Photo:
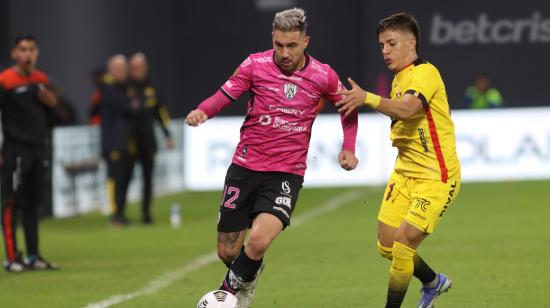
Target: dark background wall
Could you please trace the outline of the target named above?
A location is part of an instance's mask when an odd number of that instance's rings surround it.
[[[162,90],[172,116],[182,117],[205,97],[213,93],[249,53],[271,49],[271,22],[275,11],[297,5],[307,10],[312,40],[308,51],[321,61],[328,63],[338,71],[343,79],[349,75],[371,90],[383,89],[392,77],[386,70],[380,54],[375,30],[378,20],[394,12],[405,10],[416,15],[422,28],[421,56],[438,66],[445,80],[451,104],[455,108],[461,105],[463,91],[476,73],[486,73],[503,93],[506,106],[542,106],[550,103],[544,90],[550,81],[546,73],[550,66],[550,2],[527,0],[504,5],[502,1],[474,1],[444,2],[432,0],[418,1],[377,1],[343,0],[339,1],[287,0],[210,1],[198,0],[175,1],[126,0],[110,1],[106,0],[84,1],[60,0],[39,1],[27,0],[1,0],[0,5],[0,63],[9,64],[9,48],[14,37],[22,32],[38,35],[41,51],[39,65],[75,104],[82,122],[86,122],[90,95],[93,89],[89,76],[91,70],[103,64],[109,56],[115,53],[128,54],[143,50],[150,58],[153,78]],[[240,113],[245,110],[244,104],[234,104],[224,114]]]

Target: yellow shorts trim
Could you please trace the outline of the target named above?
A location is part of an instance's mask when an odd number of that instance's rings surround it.
[[[427,233],[432,233],[436,227],[444,213],[456,198],[460,190],[461,184],[460,180],[451,178],[445,183],[438,180],[428,180],[411,178],[398,174],[394,172],[389,179],[383,198],[378,217],[378,220],[392,227],[398,228],[404,220],[418,228],[418,229]]]

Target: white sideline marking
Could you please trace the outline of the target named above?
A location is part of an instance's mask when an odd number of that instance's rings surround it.
[[[114,295],[104,300],[86,305],[85,308],[103,308],[112,306],[135,298],[143,295],[155,293],[160,290],[167,287],[177,280],[184,278],[187,274],[207,266],[212,263],[218,260],[217,252],[215,251],[201,256],[195,259],[191,262],[175,270],[167,272],[156,279],[152,280],[143,287],[135,292],[124,294]],[[308,222],[311,220],[336,209],[347,203],[356,199],[360,196],[362,192],[358,190],[351,190],[338,195],[322,204],[322,205],[299,216],[293,219],[291,228],[295,228]]]

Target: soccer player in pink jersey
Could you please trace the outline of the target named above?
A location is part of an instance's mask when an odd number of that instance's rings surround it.
[[[295,8],[277,13],[274,18],[272,36],[273,50],[252,54],[244,60],[235,72],[215,94],[205,100],[194,110],[189,113],[185,120],[188,125],[197,126],[216,115],[224,108],[246,91],[251,93],[246,117],[241,128],[240,140],[226,176],[218,226],[217,248],[219,257],[227,265],[228,270],[220,288],[235,294],[239,300],[239,308],[249,307],[253,299],[257,280],[263,268],[263,256],[270,245],[283,229],[290,225],[290,216],[295,206],[302,185],[313,122],[317,114],[317,106],[322,97],[333,103],[344,98],[337,93],[343,88],[338,76],[334,70],[305,53],[310,38],[306,33],[306,17],[303,9]],[[342,150],[338,156],[341,167],[346,170],[353,170],[359,162],[354,154],[357,129],[357,112],[341,119],[344,135]],[[250,228],[247,244],[243,246],[246,232]]]

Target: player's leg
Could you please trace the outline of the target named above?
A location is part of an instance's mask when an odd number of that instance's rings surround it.
[[[18,180],[21,173],[21,164],[17,169],[17,158],[11,145],[5,142],[2,151],[2,155],[3,163],[1,169],[1,174],[0,178],[1,182],[1,223],[5,250],[6,260],[4,260],[4,269],[9,272],[20,272],[25,270],[25,265],[21,257],[18,252],[16,237],[16,225],[18,213],[18,208],[16,204],[16,199],[13,180]]]
[[[235,294],[239,301],[238,308],[246,308],[250,307],[254,299],[256,286],[260,275],[263,269],[263,256],[273,241],[283,229],[284,225],[277,217],[269,213],[260,213],[254,220],[246,246],[242,250],[231,266],[223,282],[223,288]]]
[[[378,239],[377,248],[381,256],[391,261],[393,257],[392,253],[393,249],[393,242],[398,229],[390,226],[382,222],[379,222],[378,231]],[[416,252],[413,258],[414,266],[414,271],[413,275],[417,278],[424,284],[429,284],[434,281],[437,275],[421,257]]]
[[[243,245],[246,232],[252,224],[252,206],[255,199],[255,191],[257,184],[257,179],[254,178],[255,172],[234,164],[232,164],[228,169],[225,180],[224,189],[219,212],[220,217],[217,228],[218,232],[217,243],[217,251],[219,257],[229,269],[224,277],[228,278],[236,260],[243,250]],[[220,288],[236,293],[238,286],[232,284],[236,281],[231,281],[224,279]]]
[[[400,226],[402,225],[410,207],[411,200],[410,183],[409,179],[394,173],[390,178],[387,185],[378,217],[379,222],[378,229],[378,237],[377,248],[381,256],[393,262],[393,254],[394,242]],[[432,281],[436,274],[416,253],[413,256],[413,274],[424,283]],[[405,293],[401,291],[395,291],[392,289],[387,292],[393,299],[395,294],[404,295]],[[401,246],[397,253],[402,253]]]
[[[152,193],[153,185],[152,180],[154,164],[154,153],[149,153],[145,151],[148,151],[143,149],[139,159],[141,163],[142,169],[143,180],[142,211],[142,218],[144,223],[148,224],[152,223],[151,209],[150,209],[152,197]]]
[[[134,157],[127,152],[122,151],[120,154],[120,159],[116,162],[115,189],[115,198],[117,210],[114,221],[115,224],[122,226],[127,225],[129,222],[127,218],[125,213],[127,198],[127,193],[130,182],[132,176],[133,168],[135,161]]]
[[[443,215],[456,198],[460,189],[460,180],[450,179],[446,182],[423,180],[416,180],[415,188],[412,193],[414,200],[408,215],[405,219],[412,225],[421,230],[427,234],[431,234],[435,229]],[[424,275],[422,280],[423,286],[421,290],[422,296],[418,303],[418,307],[425,308],[433,307],[435,301],[440,294],[449,290],[452,284],[452,280],[444,274],[440,273],[436,273],[427,266],[427,264],[420,259],[424,265]],[[417,265],[418,261],[415,259],[415,273]],[[419,266],[419,271],[423,268]]]
[[[386,307],[400,307],[403,301],[411,279],[414,273],[414,258],[418,245],[429,235],[406,221],[404,221],[395,234],[395,239],[392,246],[392,263],[390,271]]]
[[[290,225],[290,218],[296,204],[303,181],[303,177],[294,174],[275,172],[269,172],[261,175],[258,179],[261,184],[257,190],[253,213],[257,214],[252,226],[246,246],[234,263],[237,267],[242,261],[248,268],[244,278],[245,281],[242,288],[236,295],[239,300],[239,308],[245,308],[251,305],[255,295],[255,291],[258,280],[263,268],[263,257],[266,251],[274,240],[284,228]]]
[[[48,155],[45,148],[43,149],[38,149],[32,154],[33,159],[31,168],[23,179],[22,192],[24,199],[22,203],[22,214],[26,245],[27,249],[27,263],[31,269],[58,269],[59,266],[46,260],[41,256],[39,248],[39,224],[38,211],[40,206],[43,201],[47,183],[47,178],[49,175],[49,169],[47,166],[49,163]]]
[[[254,281],[257,277],[257,274],[261,267],[263,262],[263,257],[266,251],[273,241],[283,229],[283,224],[278,218],[268,213],[260,213],[254,220],[246,246],[242,249],[231,265],[222,284],[222,288],[227,290],[235,294],[245,288],[247,283]],[[239,306],[243,308],[248,306]]]
[[[240,253],[243,248],[244,240],[246,232],[246,229],[241,231],[231,232],[218,232],[217,239],[217,250],[218,256],[226,266],[228,269],[235,259]]]

